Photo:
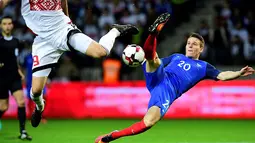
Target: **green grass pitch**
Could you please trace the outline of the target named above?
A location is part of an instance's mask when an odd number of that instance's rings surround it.
[[[125,137],[115,141],[112,143],[255,143],[255,120],[162,120],[150,130],[142,134],[135,136],[129,137]],[[94,139],[99,135],[118,129],[126,127],[139,120],[49,120],[46,124],[42,124],[37,128],[32,128],[29,122],[27,124],[27,129],[29,133],[33,138],[32,142],[35,143],[94,143]],[[18,133],[18,121],[14,120],[2,120],[3,127],[0,133],[0,143],[20,143],[24,142],[17,139]]]

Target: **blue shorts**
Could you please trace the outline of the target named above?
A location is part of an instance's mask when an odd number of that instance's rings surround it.
[[[146,81],[146,85],[151,95],[151,97],[148,105],[148,109],[152,107],[153,106],[158,106],[161,110],[161,117],[163,117],[167,111],[169,107],[173,102],[176,98],[176,94],[177,95],[174,90],[174,88],[168,76],[165,71],[163,64],[160,65],[155,72],[150,73],[146,72],[146,62],[144,62],[142,66],[143,66],[143,69]]]

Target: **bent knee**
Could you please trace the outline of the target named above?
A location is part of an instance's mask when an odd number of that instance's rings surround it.
[[[43,87],[37,86],[32,86],[32,94],[35,95],[41,95],[43,90]]]
[[[0,107],[0,111],[4,112],[8,110],[8,104],[1,104]]]
[[[17,100],[18,107],[25,107],[25,102],[24,98],[21,98]]]
[[[94,53],[93,54],[94,59],[95,58],[99,58],[106,57],[107,56],[107,52],[105,48],[100,45],[98,46],[100,47],[96,48],[96,49]]]
[[[104,47],[98,43],[94,42],[91,42],[91,43],[86,51],[86,55],[90,56],[94,58],[99,58],[107,56],[107,52],[108,53]]]
[[[146,71],[148,72],[152,72],[156,71],[159,66],[160,66],[161,62],[159,58],[156,58],[152,60],[147,60],[146,65]]]
[[[146,126],[147,127],[151,127],[155,125],[159,120],[155,119],[148,119],[144,118],[144,122]]]
[[[32,84],[31,91],[33,95],[38,96],[40,96],[41,95],[47,81],[47,77],[34,77],[33,75]]]
[[[159,57],[158,56],[154,58],[156,59],[151,60],[147,60],[148,65],[151,66],[157,67],[158,66],[161,64],[161,61]]]

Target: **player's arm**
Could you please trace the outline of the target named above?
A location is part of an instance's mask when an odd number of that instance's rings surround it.
[[[206,79],[220,80],[217,78],[218,76],[221,72],[213,66],[211,64],[207,63],[206,68],[205,80]]]
[[[15,49],[15,54],[17,61],[18,72],[21,77],[22,81],[23,80],[25,79],[25,75],[23,74],[23,70],[20,64],[21,63],[22,64],[18,57],[19,55],[19,50],[23,47],[22,43],[18,40],[18,48]]]
[[[18,63],[18,72],[21,77],[22,81],[23,80],[25,79],[25,75],[24,75],[21,67]]]
[[[12,0],[0,0],[0,9],[2,9]]]
[[[25,79],[25,75],[24,74],[23,69],[19,63],[18,57],[17,60],[18,72],[21,77],[22,81],[23,80]]]
[[[62,3],[62,7],[63,11],[65,14],[65,15],[69,17],[68,4],[67,0],[63,0],[61,1]]]
[[[251,67],[247,66],[243,68],[239,71],[226,71],[219,73],[219,76],[218,74],[217,79],[224,81],[231,80],[238,78],[242,76],[247,76],[255,73],[255,70]]]

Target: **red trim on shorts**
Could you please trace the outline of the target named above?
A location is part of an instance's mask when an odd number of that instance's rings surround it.
[[[71,21],[66,24],[72,24],[72,19]]]

